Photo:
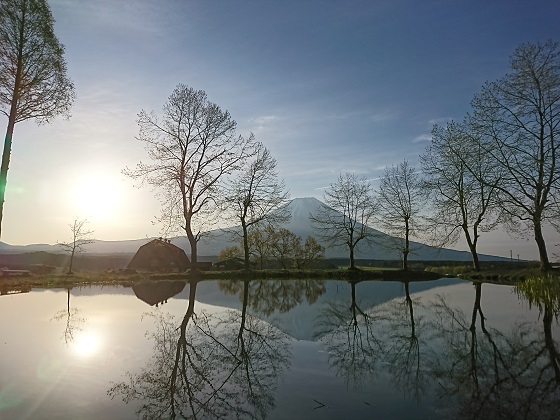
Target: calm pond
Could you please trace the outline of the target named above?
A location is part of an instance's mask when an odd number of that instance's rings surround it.
[[[0,419],[11,419],[256,418],[284,419],[461,418],[556,418],[560,404],[560,331],[557,309],[546,302],[530,301],[513,287],[466,282],[455,278],[428,282],[361,282],[302,280],[234,282],[222,281],[146,283],[130,287],[94,287],[40,290],[0,296]]]

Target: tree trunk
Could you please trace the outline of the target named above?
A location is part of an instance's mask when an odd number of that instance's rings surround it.
[[[350,254],[350,270],[354,270],[356,269],[354,259],[354,246],[351,245],[349,248]]]
[[[75,249],[72,249],[71,255],[70,258],[70,262],[69,267],[68,274],[72,274],[73,262],[74,255],[75,253]]]
[[[20,70],[18,65],[18,72],[16,76],[16,85],[13,92],[8,123],[3,150],[1,167],[0,170],[0,236],[1,238],[3,214],[3,208],[5,200],[5,195],[7,183],[7,175],[10,161],[12,142],[13,134],[16,121],[18,88],[20,75]]]
[[[244,262],[245,270],[247,271],[250,269],[249,252],[248,235],[247,228],[246,224],[244,220],[242,220],[243,238],[244,258]]]
[[[25,6],[22,14],[19,35],[19,42],[20,48],[18,52],[18,59],[16,72],[10,107],[10,111],[6,133],[2,157],[2,161],[0,169],[0,238],[2,231],[3,210],[5,199],[5,195],[7,183],[7,176],[10,160],[11,151],[14,128],[16,123],[17,105],[18,100],[23,67],[23,53],[21,49],[24,42],[25,14]]]
[[[548,257],[545,240],[544,240],[541,223],[540,222],[534,222],[534,237],[537,244],[539,253],[540,261],[540,267],[541,271],[550,271],[551,267]]]
[[[403,271],[407,271],[408,269],[408,258],[410,242],[409,239],[409,230],[410,230],[409,226],[409,222],[408,218],[406,219],[405,220],[405,246],[403,252],[403,263],[402,267]]]
[[[195,237],[192,232],[191,221],[191,215],[185,215],[185,230],[191,249],[191,269],[197,269],[197,241]]]
[[[0,169],[0,238],[1,236],[2,230],[3,208],[5,200],[5,194],[7,182],[7,174],[9,166],[11,151],[12,141],[12,137],[14,129],[15,123],[15,111],[11,112],[6,133],[3,151],[1,168]]]
[[[469,232],[468,226],[464,225],[463,224],[462,228],[464,232],[465,236],[472,258],[473,269],[476,271],[480,271],[480,265],[477,251],[476,247],[477,247],[477,233],[476,227],[474,235],[475,240],[473,241]]]

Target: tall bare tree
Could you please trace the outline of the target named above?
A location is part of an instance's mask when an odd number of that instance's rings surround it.
[[[504,175],[498,187],[504,214],[508,219],[510,229],[532,230],[538,249],[542,271],[550,269],[550,265],[543,230],[549,223],[557,225],[559,215],[557,198],[560,188],[560,169],[558,165],[560,143],[558,139],[560,135],[560,53],[558,43],[550,40],[544,43],[521,44],[514,52],[510,60],[511,72],[496,81],[485,84],[480,92],[472,100],[474,124],[486,141],[485,152],[492,157],[495,165],[503,169]]]
[[[319,238],[332,246],[347,247],[349,252],[350,269],[355,271],[355,253],[359,243],[370,242],[374,237],[375,231],[367,225],[373,220],[377,207],[373,199],[371,184],[364,178],[351,173],[340,174],[335,183],[331,184],[329,189],[324,193],[323,198],[325,205],[316,214],[310,216],[315,232]]]
[[[402,270],[408,270],[408,257],[411,251],[410,244],[410,237],[415,234],[416,225],[422,210],[423,198],[422,181],[415,169],[405,160],[397,166],[387,167],[381,179],[378,195],[381,225],[386,232],[396,237],[399,245],[398,249],[402,258]]]
[[[72,274],[74,255],[83,252],[85,245],[90,244],[94,242],[93,235],[94,231],[87,229],[87,219],[81,219],[76,218],[69,226],[72,233],[72,239],[67,242],[57,242],[57,245],[70,255],[68,274]]]
[[[481,233],[491,231],[497,225],[497,189],[501,179],[500,172],[482,146],[479,139],[468,129],[468,125],[451,122],[444,127],[435,125],[432,131],[432,141],[420,159],[424,177],[424,187],[434,212],[426,218],[431,241],[438,246],[443,246],[456,243],[461,235],[464,236],[472,256],[473,267],[477,272],[480,268],[477,247]]]
[[[214,212],[224,195],[224,181],[226,176],[241,168],[243,164],[253,151],[253,137],[245,138],[235,134],[236,123],[227,111],[223,111],[218,105],[208,101],[206,93],[181,84],[176,87],[163,108],[164,117],[160,120],[154,113],[141,111],[138,120],[140,130],[137,139],[144,143],[150,159],[149,163],[140,162],[135,169],[126,168],[123,173],[135,179],[139,179],[153,187],[159,197],[163,207],[159,220],[167,233],[181,229],[186,233],[191,249],[191,262],[196,268],[197,258],[197,245],[206,230],[215,223]]]
[[[233,207],[234,218],[241,224],[242,243],[244,252],[245,270],[250,269],[250,253],[248,235],[251,228],[259,223],[265,223],[274,224],[288,221],[291,216],[287,210],[279,209],[287,202],[288,194],[285,190],[284,182],[278,179],[276,168],[276,161],[267,148],[260,142],[255,144],[255,153],[251,161],[244,167],[239,176],[233,183],[226,199],[227,207]]]
[[[69,116],[69,111],[75,97],[74,86],[66,74],[66,63],[64,59],[64,47],[59,42],[54,33],[54,20],[46,0],[0,0],[0,111],[8,117],[8,121],[0,170],[0,235],[11,150],[15,123],[34,118],[38,124],[47,123],[60,114]]]

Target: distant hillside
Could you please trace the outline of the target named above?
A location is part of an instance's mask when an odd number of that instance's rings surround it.
[[[308,236],[315,236],[311,226],[310,215],[316,213],[324,204],[315,198],[297,198],[290,201],[286,206],[286,211],[290,212],[292,216],[290,221],[281,226],[304,238]],[[440,249],[416,242],[412,242],[414,253],[410,255],[410,260],[457,261],[470,261],[471,257],[469,252],[446,249]],[[142,239],[115,241],[107,241],[97,240],[84,247],[87,254],[134,254],[140,246],[148,242],[154,238],[144,238]],[[199,256],[215,256],[226,247],[238,244],[238,240],[230,233],[238,228],[230,228],[226,230],[216,230],[209,232],[209,237],[203,239],[199,244]],[[377,230],[371,229],[377,236],[377,244],[365,245],[358,249],[357,258],[363,258],[381,260],[396,260],[400,258],[399,253],[385,250],[381,244],[391,238]],[[13,246],[0,242],[0,253],[4,254],[40,251],[52,253],[63,253],[58,245],[36,244],[22,246]],[[326,253],[326,258],[345,258],[349,255],[345,248],[327,248]],[[190,255],[190,247],[186,236],[179,236],[171,239],[172,243],[182,248]],[[499,260],[505,260],[501,256],[479,255],[480,261]]]

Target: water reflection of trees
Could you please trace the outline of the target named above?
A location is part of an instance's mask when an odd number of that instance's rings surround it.
[[[403,282],[405,297],[404,301],[396,299],[383,306],[382,317],[383,328],[384,356],[393,385],[418,402],[425,391],[430,378],[427,368],[420,362],[428,360],[431,356],[428,344],[431,338],[429,328],[425,328],[426,324],[424,315],[415,315],[414,307],[426,308],[418,299],[413,300],[410,295],[409,282]]]
[[[230,294],[239,294],[240,300],[245,303],[256,313],[268,316],[277,311],[282,312],[286,312],[298,305],[302,303],[304,298],[310,304],[315,303],[320,296],[325,293],[325,281],[309,279],[305,280],[274,280],[252,280],[248,281],[238,280],[225,280],[218,283],[220,290]]]
[[[64,331],[62,337],[68,346],[75,338],[76,333],[82,331],[82,327],[85,322],[85,318],[79,316],[79,310],[76,308],[72,308],[70,304],[71,288],[66,288],[67,293],[67,297],[66,308],[62,309],[55,313],[55,314],[51,320],[58,321],[65,321],[65,326]]]
[[[435,392],[439,413],[444,416],[466,418],[556,418],[560,400],[560,353],[552,332],[554,319],[558,320],[560,309],[560,290],[537,292],[536,286],[518,292],[541,311],[542,328],[535,328],[535,322],[516,322],[506,330],[493,325],[485,318],[482,302],[482,284],[474,283],[473,308],[466,313],[450,305],[444,296],[439,296],[435,302],[425,303],[411,297],[408,282],[403,282],[405,299],[395,299],[373,308],[363,308],[356,296],[357,283],[351,283],[349,302],[327,302],[318,317],[315,338],[320,340],[328,354],[328,362],[337,375],[355,388],[374,381],[377,375],[382,373],[379,367],[385,367],[391,384],[418,403],[427,392]]]
[[[551,318],[543,316],[544,332],[535,330],[533,323],[525,322],[515,324],[511,331],[503,332],[487,325],[481,306],[482,284],[474,283],[475,298],[472,312],[469,317],[460,310],[449,306],[442,296],[435,308],[437,317],[435,323],[441,351],[431,362],[433,375],[439,386],[440,394],[444,403],[448,397],[456,400],[459,408],[458,416],[470,418],[556,418],[558,405],[560,407],[560,380],[557,374],[558,358],[557,345],[547,331],[551,324]],[[481,336],[476,324],[480,325]],[[550,361],[555,357],[556,363]]]
[[[336,371],[337,376],[343,377],[347,386],[351,385],[356,388],[373,379],[376,372],[382,351],[381,341],[374,333],[374,327],[379,315],[372,311],[366,311],[361,308],[356,298],[356,285],[360,282],[350,281],[351,290],[350,301],[337,302],[333,301],[327,303],[321,311],[318,318],[314,338],[318,339],[323,345],[328,354],[328,363]]]
[[[141,405],[136,413],[149,418],[198,418],[202,417],[217,418],[263,418],[274,406],[274,397],[277,381],[289,362],[288,337],[269,324],[248,314],[247,310],[250,293],[246,283],[243,289],[243,308],[241,312],[232,310],[219,314],[205,312],[195,313],[196,282],[191,282],[189,293],[189,304],[185,315],[178,326],[174,317],[158,312],[151,315],[155,321],[155,330],[148,336],[153,340],[154,352],[148,364],[137,373],[127,373],[128,380],[113,385],[107,393],[112,397],[121,396],[125,402],[139,401]]]

